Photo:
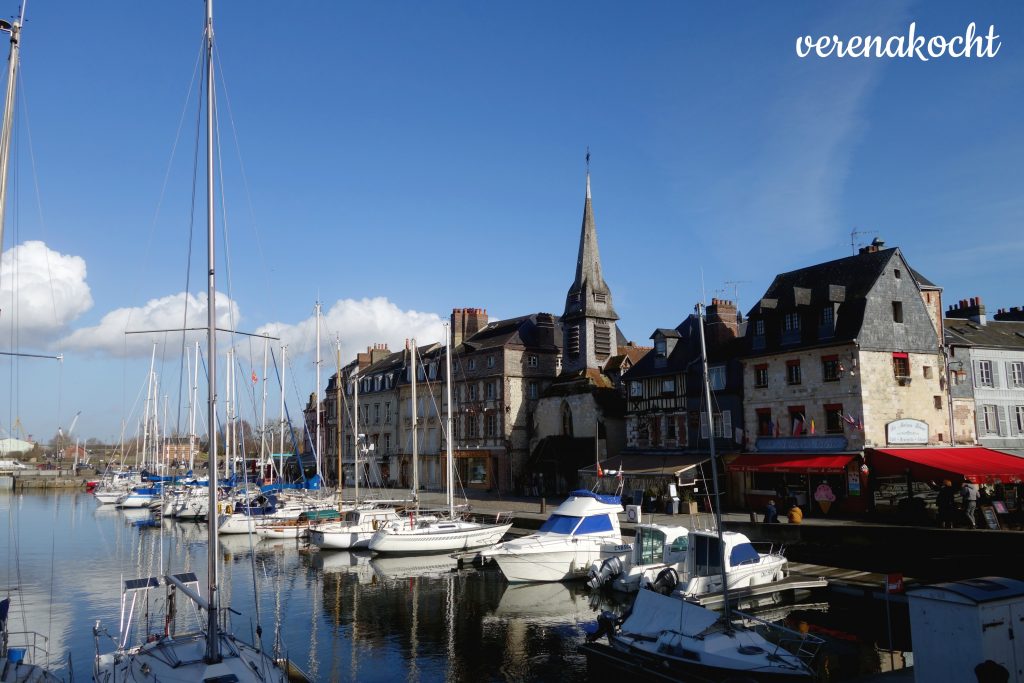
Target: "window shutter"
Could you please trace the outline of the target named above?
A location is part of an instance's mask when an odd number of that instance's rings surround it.
[[[1006,412],[1008,408],[1007,406],[995,406],[997,417],[999,436],[1008,436],[1008,429]]]
[[[998,361],[990,361],[992,376],[992,388],[999,388],[1000,384],[999,382]]]
[[[708,439],[709,435],[708,414],[705,412],[700,412],[700,438],[704,439]]]
[[[979,439],[985,433],[984,406],[976,406],[975,414],[976,422],[976,434]]]
[[[725,438],[730,438],[733,434],[731,420],[731,410],[726,410],[722,412],[723,427],[722,430],[723,434],[721,435]]]
[[[980,361],[974,361],[974,386],[979,387],[983,386],[982,384],[981,365]]]

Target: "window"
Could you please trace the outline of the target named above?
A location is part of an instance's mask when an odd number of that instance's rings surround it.
[[[496,392],[496,382],[489,382],[485,384],[486,388],[486,400],[494,400]]]
[[[723,366],[714,366],[709,368],[709,383],[712,391],[717,391],[724,390],[726,385],[726,368]]]
[[[642,383],[638,381],[633,381],[629,383],[630,395],[632,397],[643,397]]]
[[[391,443],[391,433],[384,433],[384,453],[390,453]]]
[[[754,366],[754,379],[755,387],[764,388],[768,386],[768,364],[759,364]]]
[[[487,485],[487,479],[486,458],[465,458],[460,465],[465,465],[465,472],[460,472],[460,476],[462,476],[467,483],[478,485]]]
[[[801,369],[799,360],[791,360],[786,362],[786,372],[787,384],[792,385],[797,385],[801,384]]]
[[[534,368],[538,367],[538,356],[535,354],[529,354],[527,357],[527,367]]]
[[[498,432],[497,421],[497,414],[493,413],[488,413],[485,417],[485,435],[488,437],[496,437]]]
[[[933,375],[933,371],[931,366],[923,366],[923,375],[925,379],[931,379]]]
[[[390,424],[391,422],[391,406],[390,402],[385,402],[385,423]]]
[[[655,341],[655,350],[658,356],[666,356],[667,347],[665,339],[660,338]]]
[[[375,403],[374,406],[374,424],[380,424],[380,403]]]
[[[981,426],[986,434],[999,434],[997,406],[993,405],[983,405],[982,412]]]
[[[731,421],[731,411],[726,410],[719,413],[714,413],[712,422],[715,438],[727,438],[731,439],[733,437]],[[701,438],[708,438],[707,412],[700,412],[700,432]]]
[[[838,381],[840,378],[840,363],[837,355],[822,356],[822,379],[827,382]]]
[[[475,401],[477,398],[477,386],[475,382],[471,384],[467,385],[468,391],[468,401]]]
[[[429,365],[429,378],[432,380],[436,379],[437,375],[438,363],[434,362]]]
[[[530,381],[528,387],[528,399],[537,399],[539,395],[539,386],[537,381]]]
[[[894,275],[895,279],[901,279],[901,272],[898,268],[894,270]]]
[[[830,329],[834,329],[834,312],[833,308],[830,304],[822,309],[821,322],[822,327]]]
[[[471,358],[468,362],[468,369],[471,370],[475,370],[476,368],[476,360],[475,358]]]
[[[756,409],[758,429],[757,434],[760,436],[773,436],[774,426],[771,417],[771,410],[767,408]]]
[[[807,434],[809,430],[810,425],[806,417],[806,412],[804,406],[789,406],[788,411],[792,436],[798,436]]]
[[[904,323],[902,301],[893,301],[892,303],[893,321],[896,323]]]
[[[666,424],[665,433],[666,439],[671,440],[676,440],[676,428],[675,417],[670,415],[666,417]]]
[[[1012,388],[1013,387],[1024,387],[1024,362],[1013,362],[1009,364],[1009,375]]]
[[[994,387],[993,374],[993,365],[991,361],[984,360],[982,361],[978,361],[978,386]]]
[[[675,379],[663,379],[661,383],[661,394],[674,395],[675,391]]]
[[[796,313],[787,313],[784,317],[784,329],[786,332],[799,331],[800,325],[799,315]]]
[[[495,359],[493,355],[488,355],[486,361],[486,367],[489,368],[493,368],[495,365]]]
[[[375,376],[373,381],[374,385],[374,391],[379,391],[381,388],[381,376],[379,375]]]
[[[934,408],[937,410],[941,410],[943,407],[942,395],[934,395],[933,398]]]
[[[754,332],[755,336],[764,337],[765,333],[764,319],[757,319],[754,324]]]
[[[907,353],[897,353],[893,353],[893,364],[894,376],[898,379],[906,379],[910,377],[910,372],[909,357]]]
[[[844,428],[845,422],[843,418],[843,409],[842,404],[824,404],[825,420],[825,431],[830,434],[835,433],[840,434],[844,432]]]
[[[466,416],[466,434],[468,438],[478,438],[478,424],[477,417],[474,413]]]
[[[1014,422],[1015,430],[1018,435],[1024,434],[1024,405],[1019,405],[1014,407]]]

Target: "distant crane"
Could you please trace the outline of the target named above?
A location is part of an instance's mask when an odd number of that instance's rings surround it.
[[[869,235],[877,235],[879,231],[863,231],[857,230],[855,226],[851,231],[850,235],[851,241],[850,240],[851,248],[851,255],[857,255],[857,244],[856,240],[858,236]]]
[[[64,448],[65,440],[69,440],[79,418],[81,411],[78,411],[71,422],[66,435],[64,433],[62,428],[58,427],[58,460],[64,460]],[[76,462],[77,460],[77,448],[76,450]]]

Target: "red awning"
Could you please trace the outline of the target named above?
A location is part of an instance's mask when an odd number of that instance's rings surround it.
[[[755,472],[797,472],[836,473],[845,471],[847,465],[854,456],[850,454],[753,454],[749,453],[741,455],[726,466],[729,471]]]
[[[921,481],[948,478],[950,474],[978,483],[992,483],[997,479],[1005,483],[1024,480],[1024,459],[989,449],[978,447],[867,449],[868,463],[876,475],[905,475],[909,468],[912,478]]]

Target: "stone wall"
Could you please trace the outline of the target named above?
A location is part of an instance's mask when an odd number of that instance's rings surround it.
[[[907,418],[925,421],[929,427],[929,445],[948,444],[949,426],[946,396],[940,381],[941,358],[938,353],[909,353],[910,377],[901,383],[894,375],[892,352],[877,352],[860,350],[858,358],[862,388],[865,447],[883,447],[887,446],[886,425],[895,420]]]

